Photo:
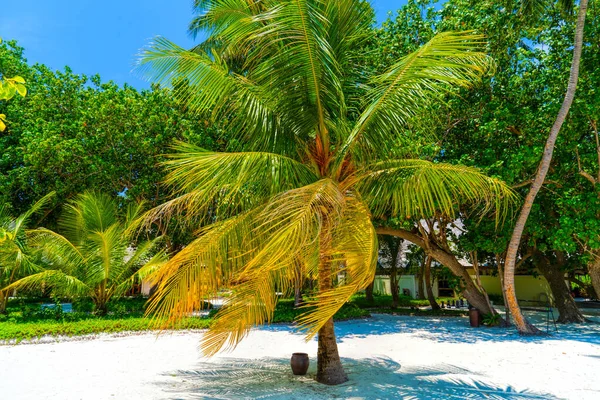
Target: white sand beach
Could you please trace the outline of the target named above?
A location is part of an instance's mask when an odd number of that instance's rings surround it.
[[[0,346],[0,398],[20,400],[61,399],[229,399],[250,398],[305,399],[335,398],[356,399],[392,398],[427,399],[501,398],[506,399],[600,399],[600,325],[559,326],[559,333],[545,338],[521,338],[514,331],[497,328],[469,328],[467,318],[423,318],[377,315],[369,319],[337,323],[338,345],[350,379],[349,383],[330,388],[314,382],[310,375],[315,373],[317,344],[315,340],[306,343],[301,335],[284,325],[256,329],[233,351],[208,359],[202,358],[198,346],[202,333],[143,334],[119,337],[104,335],[80,340],[10,346]],[[296,377],[291,374],[288,361],[292,352],[307,352],[311,358],[309,377]]]

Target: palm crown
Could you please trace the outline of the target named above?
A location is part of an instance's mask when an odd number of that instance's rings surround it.
[[[425,105],[456,87],[469,87],[487,71],[491,61],[479,50],[484,38],[472,32],[439,34],[419,50],[402,58],[381,75],[369,76],[361,61],[374,15],[368,2],[356,0],[302,0],[288,1],[215,0],[195,2],[201,13],[192,23],[192,31],[209,31],[208,40],[190,51],[181,48],[163,38],[158,38],[142,54],[139,67],[156,80],[171,84],[184,79],[172,92],[193,111],[212,113],[239,143],[239,152],[215,153],[179,142],[169,164],[168,182],[176,188],[177,198],[149,212],[147,221],[182,213],[188,218],[210,216],[211,224],[199,230],[198,237],[156,273],[157,291],[150,308],[175,320],[200,307],[202,301],[224,287],[232,288],[232,296],[203,341],[203,349],[210,355],[226,345],[235,345],[247,333],[250,327],[271,320],[276,302],[276,292],[289,292],[297,275],[318,277],[319,291],[299,321],[310,339],[328,324],[336,311],[357,291],[367,286],[374,277],[378,248],[372,218],[392,215],[419,217],[441,212],[452,215],[459,200],[483,205],[483,209],[502,208],[512,199],[512,193],[502,182],[486,177],[473,168],[403,158],[398,141],[409,134],[403,129]]]
[[[89,296],[93,300],[97,312],[105,314],[107,305],[111,298],[120,296],[133,286],[137,277],[144,278],[165,262],[165,253],[159,250],[160,238],[146,241],[140,241],[134,246],[134,234],[129,228],[141,212],[141,205],[130,205],[123,219],[119,217],[118,208],[115,200],[106,195],[87,192],[78,197],[68,205],[59,223],[63,235],[44,228],[40,228],[27,232],[27,244],[40,252],[40,261],[48,268],[42,269],[11,284],[7,289],[38,289],[43,287],[52,289],[56,294],[74,296]]]

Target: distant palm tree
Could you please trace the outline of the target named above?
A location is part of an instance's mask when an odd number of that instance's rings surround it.
[[[90,297],[94,303],[96,312],[103,314],[107,312],[107,304],[111,299],[121,296],[132,287],[137,278],[142,278],[153,272],[164,263],[166,258],[164,252],[159,249],[160,238],[140,242],[135,245],[132,231],[128,230],[132,222],[140,215],[141,205],[133,205],[128,207],[124,218],[120,218],[116,201],[107,195],[88,192],[79,196],[67,206],[59,224],[64,236],[43,227],[27,232],[29,246],[39,250],[41,259],[48,268],[23,278],[11,284],[6,288],[24,290],[49,288],[59,295]]]
[[[50,201],[54,194],[52,193],[47,195],[34,204],[30,209],[16,218],[11,217],[6,204],[0,205],[0,289],[3,289],[22,277],[43,270],[40,266],[36,264],[27,245],[25,230],[32,216],[41,210]],[[9,292],[0,290],[0,313],[5,313]]]
[[[403,158],[412,142],[404,127],[423,106],[455,87],[469,87],[485,73],[490,61],[480,50],[484,38],[471,32],[440,34],[415,52],[399,60],[381,76],[371,76],[361,63],[366,42],[372,33],[373,10],[367,1],[286,0],[282,1],[218,0],[196,2],[203,12],[194,22],[194,29],[208,30],[209,38],[190,52],[160,37],[141,55],[140,68],[156,80],[177,86],[173,93],[193,111],[208,111],[224,125],[240,152],[215,153],[182,143],[176,144],[167,182],[175,186],[178,197],[148,213],[147,222],[179,213],[192,221],[202,217],[211,224],[199,230],[197,238],[162,267],[156,275],[157,290],[149,306],[159,316],[170,316],[172,322],[201,307],[203,301],[225,287],[232,289],[232,295],[201,343],[206,354],[214,354],[225,346],[234,347],[253,326],[272,320],[278,292],[291,294],[298,275],[318,278],[318,294],[306,303],[307,310],[298,321],[309,339],[318,333],[318,381],[334,385],[347,380],[339,358],[332,317],[353,293],[366,287],[373,279],[377,260],[377,236],[370,218],[394,215],[419,217],[440,211],[451,215],[458,200],[483,204],[485,209],[505,206],[513,193],[502,183],[471,168]]]

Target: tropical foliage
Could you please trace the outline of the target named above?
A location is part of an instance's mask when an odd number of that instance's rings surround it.
[[[10,216],[10,209],[8,204],[4,204],[0,205],[0,289],[8,286],[20,278],[40,271],[41,269],[36,263],[28,248],[25,230],[32,217],[47,205],[54,194],[52,193],[37,201],[29,210],[15,218]],[[5,312],[9,293],[5,291],[0,290],[0,314]]]
[[[89,297],[93,300],[97,312],[101,314],[106,313],[108,301],[121,296],[137,282],[150,274],[165,262],[165,253],[157,247],[163,238],[135,242],[135,238],[130,228],[133,221],[140,215],[142,205],[130,205],[120,219],[116,201],[107,195],[88,192],[79,196],[67,205],[59,224],[64,236],[48,229],[40,228],[27,232],[27,239],[31,247],[39,250],[41,261],[47,268],[22,278],[6,287],[5,292],[14,289],[25,291],[35,289],[50,288],[55,296]]]
[[[421,216],[439,211],[452,215],[459,200],[482,205],[482,213],[495,207],[500,215],[512,198],[511,190],[498,180],[487,178],[474,168],[404,158],[408,149],[401,144],[411,139],[406,127],[424,106],[456,87],[471,87],[489,70],[490,60],[481,50],[484,37],[472,32],[449,32],[438,35],[416,51],[399,59],[382,74],[372,76],[356,61],[369,38],[373,14],[369,3],[349,0],[336,2],[314,1],[225,1],[197,2],[198,8],[207,10],[194,20],[192,29],[209,31],[209,39],[189,52],[163,38],[157,38],[142,55],[139,67],[153,79],[172,84],[175,79],[185,79],[186,90],[174,89],[174,94],[192,110],[212,113],[240,143],[238,153],[215,153],[181,142],[168,165],[170,170],[167,182],[173,185],[179,197],[151,211],[147,217],[151,221],[183,212],[189,218],[208,216],[211,224],[201,229],[197,238],[161,268],[155,278],[158,286],[150,308],[175,320],[189,314],[222,287],[230,287],[234,294],[203,341],[205,353],[213,354],[224,346],[234,346],[247,334],[251,326],[272,320],[277,291],[290,292],[297,273],[318,279],[320,292],[306,305],[312,308],[298,319],[308,338],[320,333],[331,341],[327,345],[321,336],[318,379],[330,383],[324,369],[339,359],[336,348],[328,361],[323,354],[336,345],[330,317],[357,291],[367,286],[373,278],[377,256],[377,240],[371,217],[388,215]],[[212,207],[215,202],[226,207]],[[343,373],[334,379],[344,380]]]
[[[11,78],[4,77],[0,70],[0,100],[9,100],[17,94],[25,96],[27,92],[25,85],[25,80],[19,76],[15,76]],[[6,114],[0,114],[0,132],[3,132],[6,128]],[[2,41],[0,37],[0,44]]]

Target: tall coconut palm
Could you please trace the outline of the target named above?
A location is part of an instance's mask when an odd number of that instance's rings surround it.
[[[32,216],[34,215],[46,206],[54,195],[52,192],[38,201],[28,210],[16,218],[11,217],[6,204],[0,205],[0,289],[5,288],[19,279],[27,275],[40,271],[41,267],[36,263],[27,245],[25,230]],[[0,313],[5,313],[9,292],[1,290],[0,291]]]
[[[573,56],[567,89],[561,107],[551,128],[545,145],[541,160],[529,191],[526,196],[517,220],[509,243],[505,260],[504,282],[507,302],[517,328],[520,334],[529,335],[541,334],[542,332],[529,323],[523,314],[518,304],[516,294],[514,277],[518,251],[525,226],[537,194],[543,185],[551,163],[556,140],[574,99],[578,80],[580,62],[583,45],[583,36],[588,0],[580,0],[575,32]],[[521,0],[523,15],[533,18],[542,12],[549,2],[545,0]],[[559,0],[559,4],[566,13],[573,9],[573,0]]]
[[[42,228],[27,232],[29,246],[39,250],[42,262],[46,265],[46,269],[22,278],[8,286],[7,290],[16,289],[25,290],[49,288],[59,295],[91,297],[95,305],[96,312],[103,314],[107,312],[107,305],[110,300],[122,295],[134,285],[136,278],[144,278],[164,263],[165,259],[164,252],[159,249],[160,238],[140,242],[134,245],[134,237],[130,227],[132,222],[140,215],[142,205],[133,205],[127,208],[125,216],[120,218],[116,201],[107,195],[88,192],[79,196],[67,206],[59,222],[59,226],[64,235]]]
[[[480,50],[484,38],[471,32],[440,34],[417,51],[399,60],[382,75],[370,76],[360,63],[374,15],[368,2],[353,0],[326,1],[322,0],[217,0],[196,2],[202,13],[194,22],[194,29],[208,30],[208,40],[189,52],[163,38],[157,38],[141,56],[140,68],[155,80],[169,84],[180,81],[173,93],[193,111],[212,113],[239,144],[239,152],[215,153],[179,142],[169,163],[168,183],[173,185],[178,197],[148,213],[147,221],[178,213],[194,221],[204,216],[210,224],[199,230],[198,237],[160,269],[155,276],[157,290],[149,309],[174,321],[201,307],[201,303],[225,286],[233,292],[201,344],[207,355],[236,345],[252,327],[272,320],[278,292],[292,293],[298,272],[318,279],[318,294],[305,304],[306,311],[298,321],[308,340],[318,334],[317,381],[334,385],[348,380],[339,359],[332,317],[353,293],[366,287],[373,280],[377,258],[377,236],[370,218],[387,215],[424,216],[439,210],[452,215],[457,198],[480,204],[483,210],[504,206],[511,198],[511,191],[502,183],[471,168],[402,158],[402,144],[411,142],[405,126],[424,105],[457,87],[469,87],[485,73],[490,61]]]

